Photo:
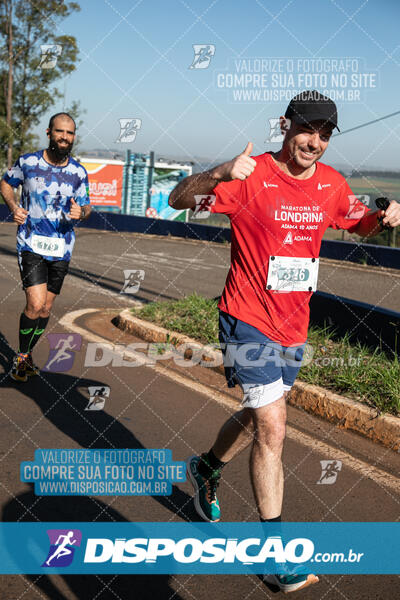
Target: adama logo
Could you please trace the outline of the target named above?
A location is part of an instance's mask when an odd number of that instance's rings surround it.
[[[283,244],[293,244],[294,240],[296,242],[305,241],[310,242],[312,241],[312,237],[307,235],[296,235],[294,238],[291,231],[289,231],[286,236],[283,242]]]
[[[279,185],[275,184],[268,183],[264,181],[264,187],[268,188],[270,187],[274,188],[278,188],[278,186]]]
[[[293,237],[291,232],[289,231],[286,236],[283,242],[283,244],[292,244],[293,242]]]
[[[305,241],[310,242],[312,241],[312,237],[311,236],[303,235],[298,235],[294,237],[294,241]]]
[[[316,189],[321,190],[324,188],[331,187],[331,186],[330,182],[329,184],[324,184],[318,183],[318,188]]]

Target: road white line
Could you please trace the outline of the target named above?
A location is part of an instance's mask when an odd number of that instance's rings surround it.
[[[86,280],[79,278],[70,273],[68,283],[70,286],[78,288],[82,290],[83,289],[88,293],[96,293],[96,295],[101,295],[118,300],[118,303],[125,304],[129,306],[142,306],[142,302],[134,299],[133,295],[119,293],[112,290],[109,290],[96,283]]]
[[[314,438],[288,425],[287,430],[287,437],[293,441],[297,442],[325,456],[333,456],[337,460],[341,460],[343,464],[379,485],[390,489],[396,493],[400,493],[400,480],[394,476],[354,457],[350,454]],[[233,413],[240,409],[240,404],[229,395],[194,381],[159,364],[149,365],[147,356],[143,354],[129,351],[123,351],[116,349],[115,353],[127,357],[132,358],[141,365],[150,367],[162,375],[195,392],[202,394],[227,408]],[[75,320],[80,317],[101,311],[103,309],[82,309],[68,313],[58,322],[68,330],[80,334],[86,341],[110,344],[110,341],[90,332],[75,324]]]

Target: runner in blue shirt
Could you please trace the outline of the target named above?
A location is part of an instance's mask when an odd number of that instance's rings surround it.
[[[23,286],[26,296],[26,306],[20,317],[19,338],[19,350],[14,360],[10,376],[17,381],[26,381],[29,376],[38,374],[38,370],[32,362],[31,351],[45,329],[55,297],[60,293],[64,278],[67,273],[75,240],[74,225],[77,221],[89,218],[91,210],[88,194],[88,178],[85,168],[70,156],[75,137],[75,123],[72,117],[66,113],[58,113],[51,117],[47,131],[49,142],[48,149],[20,156],[13,166],[6,173],[1,182],[1,193],[13,216],[14,222],[18,224],[17,237],[18,262]],[[19,204],[15,199],[14,189],[23,186]]]

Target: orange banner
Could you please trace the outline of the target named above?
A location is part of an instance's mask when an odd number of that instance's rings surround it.
[[[111,206],[121,208],[123,177],[123,163],[119,164],[115,164],[100,162],[87,162],[83,159],[81,164],[87,169],[89,184],[89,191],[90,203],[94,206]]]

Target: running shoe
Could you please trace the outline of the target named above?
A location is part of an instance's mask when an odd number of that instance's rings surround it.
[[[305,588],[319,581],[318,577],[312,574],[285,574],[277,575],[272,574],[270,575],[264,575],[263,580],[276,586],[285,594],[300,590]]]
[[[220,520],[220,508],[218,500],[216,496],[216,492],[221,475],[218,471],[212,478],[208,479],[204,478],[198,471],[198,464],[201,458],[200,456],[193,456],[187,459],[187,470],[188,476],[195,490],[194,503],[196,511],[205,521],[212,522],[216,522]]]
[[[26,382],[28,378],[27,371],[27,362],[28,354],[19,353],[14,357],[12,369],[10,373],[10,377],[16,381],[21,382]]]
[[[26,360],[26,373],[28,377],[39,375],[40,371],[40,369],[33,363],[32,354],[28,353]]]

